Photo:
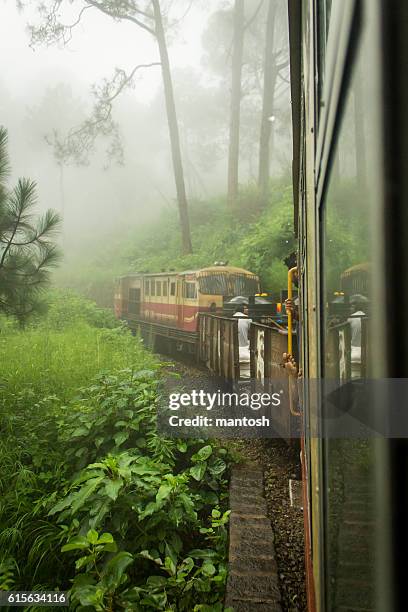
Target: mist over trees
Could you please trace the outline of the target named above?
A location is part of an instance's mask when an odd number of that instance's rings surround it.
[[[102,27],[115,36],[130,35],[134,45],[130,54],[100,65],[84,79],[80,74],[57,73],[30,91],[30,96],[7,102],[7,90],[3,102],[6,124],[10,126],[11,154],[16,171],[32,177],[38,182],[40,208],[53,207],[61,213],[63,220],[61,241],[65,255],[65,272],[59,273],[60,283],[73,263],[85,272],[92,258],[107,270],[108,261],[111,275],[132,270],[123,258],[146,223],[151,223],[164,211],[178,211],[181,254],[189,252],[193,228],[188,227],[190,206],[198,200],[200,208],[210,210],[205,202],[217,196],[226,208],[234,200],[232,211],[254,210],[273,201],[272,182],[290,173],[290,111],[286,5],[284,1],[245,0],[240,3],[243,17],[242,56],[239,67],[240,77],[235,79],[239,125],[231,139],[231,119],[235,2],[172,2],[164,0],[160,3],[176,117],[178,144],[172,147],[168,123],[169,111],[161,76],[162,62],[155,35],[125,17],[141,19],[144,25],[155,24],[154,4],[109,1],[90,3],[61,1],[45,3],[42,14],[37,13],[37,3],[26,1],[20,14],[21,23],[30,24],[27,45],[31,41],[36,54],[46,52],[58,58],[76,51],[77,41],[86,36],[90,46]],[[183,56],[183,38],[198,34],[194,59]],[[228,186],[232,147],[235,161],[234,198]],[[182,174],[175,180],[178,153]],[[246,189],[252,184],[254,189],[249,200]],[[22,120],[16,121],[16,107]],[[49,22],[43,20],[54,14]]]

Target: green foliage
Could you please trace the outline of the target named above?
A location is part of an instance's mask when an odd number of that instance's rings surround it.
[[[279,183],[272,188],[270,203],[263,208],[257,188],[251,185],[241,190],[239,206],[234,216],[226,211],[224,201],[200,202],[192,205],[190,214],[194,254],[187,256],[180,255],[177,228],[177,218],[169,214],[159,223],[155,224],[150,233],[146,231],[144,239],[137,238],[137,247],[131,246],[127,256],[130,263],[128,269],[134,271],[156,271],[172,269],[181,270],[210,265],[217,260],[227,261],[232,265],[242,266],[260,275],[264,288],[276,292],[286,285],[287,269],[283,261],[295,248],[295,241],[293,229],[292,187]],[[161,245],[160,251],[156,247],[157,243]],[[151,240],[154,231],[155,240]]]
[[[47,300],[46,324],[53,330],[63,329],[77,325],[79,323],[86,323],[93,327],[100,328],[113,328],[118,327],[118,322],[114,315],[113,311],[106,308],[100,308],[93,302],[83,297],[79,294],[71,290],[54,290],[48,292],[46,296]],[[44,321],[44,317],[36,318],[41,325]]]
[[[0,374],[3,388],[0,417],[2,436],[0,440],[0,588],[71,590],[71,608],[81,610],[221,610],[227,570],[226,559],[228,511],[226,506],[229,454],[213,442],[167,440],[157,434],[156,413],[159,395],[159,365],[143,348],[139,340],[122,328],[106,329],[90,326],[86,321],[94,312],[94,307],[73,296],[66,297],[73,308],[64,308],[57,295],[45,320],[36,321],[25,331],[10,329],[1,335],[1,359]]]

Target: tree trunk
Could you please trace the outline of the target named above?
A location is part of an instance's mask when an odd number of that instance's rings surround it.
[[[272,125],[270,118],[273,114],[273,109],[274,95],[277,76],[277,69],[275,59],[273,55],[274,39],[274,28],[276,15],[277,5],[276,1],[270,1],[268,10],[266,30],[266,35],[264,65],[264,83],[262,113],[259,150],[259,167],[258,184],[261,194],[262,199],[265,201],[268,195],[269,181],[270,157],[270,144]]]
[[[155,29],[160,55],[166,107],[171,147],[173,167],[174,171],[177,195],[182,242],[183,253],[188,254],[192,252],[192,249],[188,208],[184,179],[178,124],[169,61],[160,5],[159,0],[151,0],[154,8]]]
[[[236,203],[238,192],[239,168],[239,150],[240,128],[241,77],[242,71],[243,48],[244,38],[244,0],[235,0],[234,16],[233,35],[232,77],[231,88],[230,124],[229,143],[228,170],[228,205],[231,210]]]

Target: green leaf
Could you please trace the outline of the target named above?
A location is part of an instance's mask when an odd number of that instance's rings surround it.
[[[203,574],[207,576],[212,576],[215,574],[216,570],[215,566],[211,563],[207,561],[206,560],[203,564],[201,569]]]
[[[206,445],[208,446],[203,447],[197,452],[197,456],[200,461],[204,461],[208,459],[212,453],[212,449],[213,450],[211,445]]]
[[[156,495],[156,502],[158,503],[162,501],[171,495],[172,487],[170,484],[162,484],[159,488],[159,489]]]
[[[105,544],[114,543],[114,539],[111,533],[105,532],[101,534],[98,539],[97,544]]]
[[[88,549],[89,545],[88,539],[82,536],[76,536],[72,538],[71,538],[68,543],[64,545],[61,549],[62,552],[66,552],[74,550],[81,550]]]
[[[190,473],[195,480],[200,481],[201,481],[205,473],[206,469],[206,463],[199,463],[194,466],[190,468]]]
[[[219,475],[223,473],[226,469],[227,467],[226,463],[223,459],[219,458],[211,462],[208,466],[209,471],[214,475]]]
[[[158,565],[162,567],[163,563],[162,561],[158,556],[156,557],[149,553],[149,551],[145,550],[138,553],[138,556],[152,561]]]
[[[89,563],[92,563],[94,559],[94,555],[87,555],[76,560],[75,565],[76,570],[80,569],[85,566]]]
[[[189,552],[189,556],[193,558],[202,559],[209,559],[217,557],[218,555],[217,551],[216,551],[212,549],[194,549]]]
[[[74,431],[71,435],[71,437],[75,438],[76,437],[80,437],[88,435],[89,431],[87,427],[81,426],[74,430]]]
[[[88,586],[78,590],[78,595],[82,606],[91,606],[95,610],[99,611],[104,609],[103,604],[105,589],[100,588],[100,586]]]
[[[120,490],[123,486],[123,481],[120,477],[116,479],[106,479],[105,490],[107,496],[114,501],[117,499]]]
[[[86,485],[81,488],[79,492],[75,495],[75,499],[72,504],[71,510],[71,514],[75,514],[76,511],[83,506],[86,501],[100,484],[104,478],[101,475],[100,477],[94,478],[88,481]]]
[[[88,542],[94,545],[97,543],[98,539],[98,534],[96,530],[92,529],[87,532],[87,538]]]
[[[171,557],[166,557],[164,566],[166,570],[170,573],[171,576],[174,576],[176,573],[176,566]]]
[[[77,494],[77,492],[72,492],[62,500],[61,500],[48,512],[48,516],[51,516],[61,511],[70,506],[72,502],[75,498]]]
[[[190,557],[186,557],[179,566],[178,573],[183,573],[186,575],[191,572],[194,567],[194,562],[192,558]]]
[[[110,589],[118,587],[121,583],[125,571],[128,566],[133,563],[133,555],[125,551],[121,551],[111,559],[109,561],[105,567],[102,576],[102,583]]]
[[[127,432],[121,431],[123,432],[119,432],[113,436],[115,443],[116,447],[118,447],[122,445],[129,437],[129,432]]]

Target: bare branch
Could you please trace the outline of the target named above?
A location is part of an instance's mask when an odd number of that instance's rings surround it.
[[[288,84],[290,84],[290,80],[284,77],[281,72],[278,72],[278,77],[284,82]]]
[[[283,70],[284,69],[289,66],[289,60],[290,59],[286,60],[286,61],[276,65],[276,70],[279,72]]]
[[[95,141],[98,136],[109,136],[111,140],[111,145],[108,151],[108,157],[116,157],[119,164],[123,164],[123,154],[118,127],[112,118],[113,102],[122,92],[126,88],[132,86],[134,78],[139,69],[162,65],[159,62],[152,62],[148,64],[139,64],[128,74],[122,69],[117,68],[113,77],[109,82],[106,78],[100,86],[93,86],[93,94],[96,100],[91,116],[78,127],[71,129],[66,138],[61,140],[56,130],[51,137],[46,137],[47,143],[53,146],[55,158],[59,164],[67,163],[71,159],[78,165],[86,164],[88,160],[88,155],[94,148]]]
[[[47,13],[43,5],[39,10],[40,14],[44,16],[44,21],[40,26],[28,25],[28,30],[31,36],[30,46],[32,47],[36,44],[40,43],[44,43],[48,46],[52,44],[62,42],[63,45],[68,44],[72,38],[72,31],[81,21],[83,15],[89,8],[93,8],[91,4],[86,4],[80,11],[77,18],[72,24],[66,25],[59,22],[57,11],[61,4],[62,0],[54,0],[52,6]]]
[[[151,35],[156,36],[155,28],[152,28],[143,22],[129,14],[123,13],[119,10],[113,10],[108,8],[101,3],[96,0],[89,0],[89,4],[90,4],[105,14],[115,19],[120,20],[127,20],[137,25],[143,29],[149,32]],[[134,9],[136,13],[137,12],[141,12]]]
[[[243,29],[245,30],[244,31],[250,27],[255,20],[263,4],[264,0],[260,0],[260,2],[258,6],[254,12],[251,18],[245,23]]]
[[[194,0],[190,0],[189,4],[183,15],[178,19],[172,23],[170,27],[172,28],[176,26],[184,20],[187,15],[190,11],[192,7]]]

